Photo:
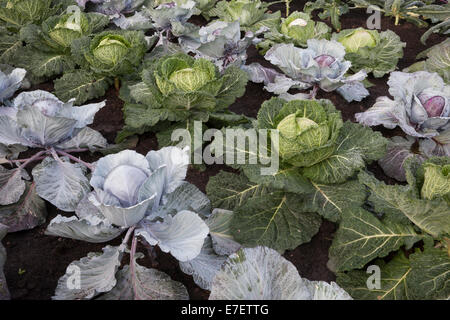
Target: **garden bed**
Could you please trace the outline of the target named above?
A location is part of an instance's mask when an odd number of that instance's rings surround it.
[[[7,234],[3,241],[4,245],[7,250],[7,261],[4,270],[12,299],[50,299],[54,294],[58,279],[63,276],[68,264],[83,257],[88,253],[101,251],[105,244],[92,244],[80,241],[44,235],[48,222],[58,214],[70,216],[46,202],[48,212],[47,223],[31,230]],[[336,228],[335,224],[324,220],[320,229],[311,241],[285,253],[284,257],[293,263],[301,276],[311,280],[335,281],[335,275],[327,268],[328,252]],[[402,41],[407,44],[404,50],[404,56],[398,63],[399,71],[415,62],[418,53],[444,40],[443,36],[434,34],[428,39],[426,47],[420,41],[420,36],[427,30],[403,21],[396,27],[392,18],[382,17],[381,24],[382,30],[390,29],[399,35]],[[93,123],[90,127],[100,132],[112,144],[116,135],[124,125],[122,110],[123,103],[118,97],[118,93],[114,88],[110,88],[105,97],[95,101],[106,100],[106,106],[98,112]],[[369,88],[370,96],[360,102],[347,103],[338,93],[319,92],[317,97],[331,100],[338,110],[342,112],[343,120],[355,121],[354,114],[366,110],[374,104],[378,96],[389,96],[387,82],[389,75],[382,78],[376,79],[371,76],[367,79],[375,85]],[[156,249],[156,258],[152,261],[147,254],[141,262],[142,266],[152,267],[165,272],[173,279],[184,284],[187,288],[191,299],[208,299],[209,292],[198,287],[191,277],[181,272],[177,261],[169,254]],[[274,96],[263,89],[263,85],[248,82],[244,96],[238,99],[229,109],[235,113],[255,117],[262,103]],[[210,165],[202,172],[190,167],[186,180],[204,192],[210,177],[214,176],[222,170],[235,172],[232,168],[222,165]],[[342,29],[364,27],[369,14],[362,9],[353,11],[341,17]],[[135,151],[145,155],[149,150],[158,150],[158,144],[154,133],[146,133],[140,136]],[[386,177],[376,162],[367,167],[378,179],[393,185],[396,180]],[[247,63],[258,62],[266,66],[269,65],[253,46],[249,50]],[[385,137],[403,134],[400,129],[388,130],[380,126],[372,129],[382,132]],[[84,161],[91,162],[98,160],[102,154],[77,153]],[[292,1],[291,10],[301,10],[306,1]],[[31,88],[52,91],[53,83],[49,82]],[[285,9],[282,3],[270,7],[273,11]],[[120,237],[108,243],[114,245],[120,245]],[[146,252],[146,248],[139,244],[138,251]]]

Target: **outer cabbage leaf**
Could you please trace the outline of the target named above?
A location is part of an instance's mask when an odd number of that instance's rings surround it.
[[[180,261],[188,261],[193,259],[199,255],[205,239],[209,232],[207,225],[202,221],[198,215],[185,209],[174,216],[167,216],[164,222],[154,222],[144,221],[142,228],[136,230],[136,234],[141,236],[151,245],[158,245],[163,252],[169,252]]]
[[[142,266],[134,261],[134,274],[132,273],[129,265],[125,265],[117,274],[117,285],[110,291],[98,298],[100,300],[188,300],[189,296],[187,291],[182,283],[174,281],[166,274],[155,269],[150,269]]]
[[[231,224],[231,231],[233,236],[236,241],[244,246],[251,246],[264,245],[282,252],[289,249],[293,249],[302,244],[310,241],[313,236],[317,233],[321,224],[321,217],[313,212],[304,212],[296,194],[278,192],[274,192],[263,196],[253,197],[248,200],[241,206],[235,209]]]
[[[11,98],[18,89],[22,87],[24,80],[25,80],[26,70],[19,68],[14,69],[8,73],[3,67],[0,71],[0,103],[3,103],[7,99]]]
[[[211,285],[216,275],[227,258],[226,256],[220,256],[215,253],[212,247],[212,242],[210,238],[211,237],[207,237],[203,245],[202,249],[200,253],[195,259],[179,263],[180,265],[180,269],[185,273],[193,276],[194,281],[197,285],[203,289],[207,290],[211,290]]]
[[[20,198],[24,192],[26,187],[25,181],[22,179],[29,179],[29,177],[25,170],[18,168],[9,170],[0,165],[0,205],[8,205],[16,203]]]
[[[241,247],[240,244],[235,241],[231,233],[231,221],[233,216],[233,212],[228,210],[220,209],[214,209],[210,217],[206,220],[206,224],[207,224],[210,230],[210,235],[212,242],[212,247],[218,255],[229,255],[237,251]]]
[[[328,284],[322,281],[311,281],[301,278],[293,264],[285,259],[280,254],[273,250],[265,247],[258,247],[254,248],[245,248],[230,256],[214,279],[210,297],[211,300],[319,300],[350,300],[351,298],[347,293],[334,283]]]
[[[422,70],[422,71],[435,72],[441,76],[446,83],[450,82],[450,40],[448,39],[426,50],[418,55],[417,59],[427,58],[424,60],[416,63],[412,65],[404,70],[406,72],[414,72]]]
[[[86,173],[86,168],[80,164],[71,164],[68,158],[62,158],[58,161],[52,158],[47,157],[33,169],[33,176],[36,183],[36,191],[39,196],[51,203],[61,210],[66,211],[74,211],[81,200],[90,190],[89,182],[85,175]]]
[[[359,175],[359,180],[368,187],[371,193],[371,201],[375,202],[380,208],[389,208],[390,213],[399,216],[405,216],[418,227],[425,232],[435,237],[441,235],[450,234],[450,207],[445,200],[441,199],[429,200],[418,198],[411,189],[405,190],[403,186],[395,185],[393,186],[387,185],[366,173],[362,172]]]
[[[363,270],[355,270],[345,273],[338,273],[337,280],[338,284],[348,291],[355,299],[392,300],[449,299],[449,276],[450,260],[448,254],[445,250],[429,247],[425,247],[423,252],[417,250],[407,258],[402,251],[398,253],[387,263],[382,260],[377,260],[373,263],[381,268],[381,289],[368,289],[367,284],[368,274]]]
[[[49,224],[45,232],[46,235],[68,238],[93,243],[100,243],[107,242],[119,236],[123,231],[123,229],[117,228],[112,226],[105,220],[96,219],[90,216],[85,218],[79,219],[77,217],[73,216],[69,218],[58,215]]]
[[[333,35],[333,39],[339,41],[347,46],[345,40],[353,38],[359,32],[364,33],[368,33],[373,36],[374,43],[367,45],[365,43],[353,44],[356,50],[346,47],[346,59],[352,62],[351,70],[357,72],[363,69],[368,73],[372,72],[375,77],[379,78],[395,70],[398,62],[403,56],[403,50],[406,46],[406,43],[402,42],[399,36],[390,30],[379,32],[375,30],[368,30],[361,28],[356,29],[349,29],[343,30],[339,33]]]
[[[410,249],[414,243],[421,240],[421,236],[416,232],[412,226],[402,224],[386,219],[380,220],[366,210],[360,208],[358,209],[348,210],[344,211],[340,225],[329,251],[330,258],[338,272],[343,271],[361,268],[372,260],[378,257],[385,257],[391,252],[398,250],[403,245]]]
[[[337,273],[337,283],[349,293],[354,299],[369,300],[406,300],[412,298],[409,278],[411,277],[411,269],[410,262],[405,256],[403,252],[399,252],[394,256],[392,260],[387,263],[380,259],[379,260],[375,260],[374,265],[378,266],[381,270],[380,279],[381,289],[369,289],[367,285],[367,280],[370,275],[364,270],[353,270],[346,273]]]
[[[55,295],[51,299],[58,300],[81,300],[90,299],[101,293],[110,291],[117,284],[116,273],[120,265],[123,249],[124,248],[118,247],[107,246],[103,248],[103,253],[90,253],[85,257],[71,263],[66,270],[66,274],[58,280],[58,285],[55,291]],[[78,284],[71,276],[75,271],[80,276]]]
[[[26,189],[20,198],[16,203],[6,206],[0,206],[0,223],[8,226],[9,232],[13,232],[31,229],[45,222],[46,216],[47,214],[45,202],[36,193],[36,184],[32,183],[26,182]]]

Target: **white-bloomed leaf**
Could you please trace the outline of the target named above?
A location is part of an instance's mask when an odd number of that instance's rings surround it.
[[[151,170],[155,170],[163,165],[167,165],[164,193],[169,193],[174,191],[185,179],[190,159],[190,155],[189,148],[182,149],[175,147],[166,147],[156,151],[151,151],[147,154],[146,159],[148,160]]]
[[[25,182],[22,178],[26,178],[28,175],[24,170],[20,169],[13,169],[9,170],[0,165],[0,205],[8,205],[16,203],[20,198],[24,192],[26,187]]]
[[[85,127],[79,132],[69,140],[64,142],[57,145],[56,148],[63,149],[68,149],[89,148],[89,150],[94,151],[97,149],[106,148],[108,145],[107,141],[99,132],[88,127]]]
[[[209,232],[208,226],[203,221],[196,213],[185,210],[180,212],[173,217],[169,215],[163,222],[150,222],[146,221],[143,228],[137,229],[135,233],[141,236],[151,245],[158,245],[163,252],[169,252],[180,261],[186,261],[194,259],[200,253],[203,243]]]
[[[87,169],[79,163],[74,164],[70,163],[69,159],[63,158],[59,161],[49,157],[47,157],[38,165],[32,171],[34,179],[36,183],[36,191],[40,196],[54,205],[61,210],[66,211],[74,211],[81,200],[90,190],[89,182],[85,175]]]
[[[285,259],[277,251],[264,247],[256,247],[242,249],[230,256],[214,279],[209,300],[308,300],[312,298],[306,283],[299,275],[297,270],[293,264]]]
[[[117,274],[117,285],[109,292],[99,298],[99,300],[188,300],[189,298],[188,292],[182,283],[174,281],[166,274],[155,269],[151,269],[141,266],[134,261],[134,274],[131,273],[131,269],[129,265],[124,266]]]
[[[79,300],[90,299],[101,293],[110,291],[117,284],[116,276],[116,272],[120,264],[122,252],[120,247],[107,246],[103,248],[103,253],[90,253],[85,257],[71,263],[66,270],[66,274],[59,279],[55,294],[51,299],[58,300]]]
[[[47,213],[45,201],[36,194],[36,184],[32,183],[26,182],[26,188],[19,201],[11,205],[0,207],[0,223],[8,226],[9,232],[13,232],[31,229],[45,222]]]
[[[203,193],[194,185],[187,182],[181,182],[183,183],[172,192],[164,196],[163,200],[163,204],[156,212],[152,212],[150,218],[158,216],[164,218],[169,214],[175,214],[183,210],[188,210],[199,214],[203,216],[208,216],[211,212],[211,205],[210,201],[207,196]]]
[[[75,216],[70,217],[70,218],[59,215],[49,223],[45,232],[46,235],[69,238],[92,243],[100,243],[107,242],[119,236],[125,229],[113,227],[104,220],[103,221],[94,216],[79,219]]]
[[[308,284],[311,292],[312,300],[353,300],[351,296],[343,289],[334,282],[328,283],[324,281],[311,281],[305,280]]]
[[[211,285],[214,278],[217,273],[228,257],[217,255],[214,251],[212,247],[212,242],[210,237],[206,237],[203,247],[199,255],[195,259],[179,263],[181,270],[185,273],[193,276],[194,281],[197,285],[203,289],[207,290],[211,290]]]

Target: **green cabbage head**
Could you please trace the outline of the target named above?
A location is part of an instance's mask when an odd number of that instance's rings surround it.
[[[361,48],[367,47],[372,48],[376,46],[379,40],[379,33],[375,30],[368,30],[361,28],[351,30],[347,35],[343,36],[338,40],[345,48],[347,53],[352,52],[352,53],[356,52]]]
[[[89,21],[85,14],[79,14],[80,19],[73,19],[73,14],[67,14],[56,20],[52,17],[48,22],[50,23],[49,28],[48,34],[51,39],[63,47],[70,48],[71,44],[73,40],[79,38],[84,35],[89,33]],[[53,26],[50,25],[53,24]]]
[[[98,74],[104,74],[108,76],[118,76],[133,72],[135,68],[139,65],[147,49],[144,33],[139,31],[105,31],[95,36],[91,41],[89,45],[81,49],[84,53],[84,57],[88,64],[91,70]]]
[[[328,33],[329,29],[326,25],[320,22],[314,22],[307,13],[299,12],[293,12],[288,18],[282,19],[281,28],[281,33],[286,36],[292,39],[301,44],[306,45],[307,40],[313,38],[320,38],[320,35]]]
[[[450,202],[450,164],[445,164],[441,165],[430,162],[424,164],[423,168],[424,170],[424,182],[422,186],[421,193],[422,197],[429,200],[442,197],[448,201],[446,202]]]
[[[208,12],[208,15],[213,16],[217,16],[221,21],[230,22],[240,21],[239,22],[243,31],[251,31],[256,32],[262,27],[266,27],[269,29],[277,27],[280,22],[281,12],[277,11],[273,13],[268,13],[268,8],[271,4],[271,3],[258,0],[234,0],[228,1],[222,0],[217,3],[215,7]]]
[[[279,133],[279,154],[283,161],[299,167],[309,167],[326,159],[334,153],[336,147],[335,143],[343,124],[341,116],[331,103],[325,100],[314,101],[306,100],[295,100],[285,104],[275,119]]]
[[[177,90],[187,93],[191,93],[199,90],[212,81],[216,80],[216,74],[214,65],[210,62],[203,59],[196,60],[192,63],[188,60],[180,59],[176,57],[166,60],[162,63],[159,69],[155,74],[157,85],[161,92],[165,95],[167,95]]]

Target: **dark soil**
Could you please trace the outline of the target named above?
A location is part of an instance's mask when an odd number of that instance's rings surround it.
[[[67,239],[52,237],[44,235],[47,223],[32,230],[8,234],[3,241],[8,255],[5,272],[9,288],[13,299],[50,299],[54,292],[59,278],[63,275],[68,264],[85,256],[90,252],[99,252],[105,244],[93,244]],[[324,221],[319,233],[308,243],[286,252],[284,256],[296,266],[301,276],[311,280],[334,281],[336,276],[327,269],[328,251],[336,226],[329,222]],[[398,26],[394,26],[394,21],[389,18],[382,18],[382,30],[390,29],[396,32],[407,45],[404,58],[398,64],[400,70],[414,63],[416,55],[427,48],[442,41],[443,37],[432,35],[429,39],[426,47],[420,43],[420,37],[426,30],[404,22]],[[122,104],[115,89],[110,89],[102,100],[106,98],[107,106],[98,112],[92,127],[100,132],[113,144],[116,133],[123,127]],[[148,255],[139,263],[157,268],[169,274],[174,280],[182,282],[188,289],[191,299],[207,299],[209,292],[196,286],[191,277],[181,272],[177,262],[172,256],[161,252],[156,248],[156,258],[153,262]],[[375,86],[369,88],[371,95],[361,102],[348,103],[337,94],[320,92],[317,97],[330,99],[342,113],[345,120],[354,121],[354,114],[368,109],[378,96],[387,95],[387,76],[380,79],[368,78]],[[264,90],[262,85],[249,83],[244,96],[236,101],[230,108],[233,112],[255,117],[262,103],[272,96]],[[221,170],[233,170],[225,166],[214,165],[201,172],[191,168],[186,179],[203,191],[210,177],[215,175]],[[364,27],[368,14],[363,10],[355,10],[341,18],[343,28]],[[136,150],[144,155],[149,151],[158,148],[155,134],[148,133],[140,136]],[[390,183],[395,183],[392,179],[387,178],[377,164],[373,164],[368,167],[378,178]],[[264,58],[259,55],[255,48],[250,48],[248,62],[258,62],[268,65]],[[48,203],[48,222],[58,214],[64,214]],[[96,161],[101,155],[79,154],[84,161]],[[377,127],[386,137],[401,134],[398,130],[387,130]],[[293,1],[291,5],[292,11],[301,10],[305,1]],[[52,83],[46,83],[32,89],[52,90]],[[284,13],[284,5],[278,4],[271,7],[274,11],[280,9]],[[121,241],[120,237],[110,243],[117,246]],[[148,250],[141,246],[137,249],[143,251]]]

